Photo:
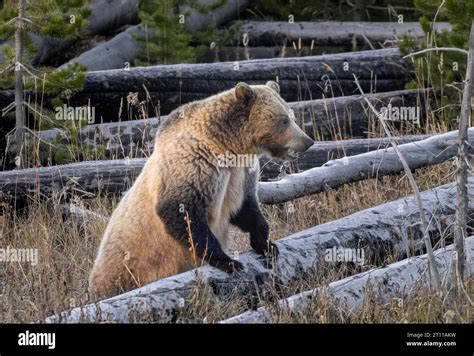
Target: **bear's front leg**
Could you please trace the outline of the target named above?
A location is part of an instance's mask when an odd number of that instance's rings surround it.
[[[244,201],[242,206],[235,216],[231,217],[230,222],[241,229],[241,230],[250,234],[250,246],[258,253],[267,257],[278,257],[278,249],[276,245],[269,240],[269,227],[258,205],[257,198],[253,195],[248,195]]]
[[[229,273],[243,270],[244,266],[238,261],[231,259],[223,250],[219,242],[211,230],[206,220],[205,207],[204,200],[195,195],[194,197],[187,195],[187,204],[175,197],[168,199],[162,197],[156,207],[156,212],[164,224],[168,233],[179,241],[187,246],[191,246],[191,236],[196,255],[207,262],[212,266]],[[184,205],[191,231],[188,231],[188,223],[185,219],[186,215],[180,211],[180,204]]]

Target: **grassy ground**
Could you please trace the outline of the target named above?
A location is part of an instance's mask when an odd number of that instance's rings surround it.
[[[32,206],[28,212],[21,214],[4,208],[0,247],[35,248],[39,249],[39,263],[35,266],[24,263],[3,263],[0,267],[0,288],[1,293],[0,322],[31,322],[68,308],[89,302],[87,292],[87,280],[98,246],[99,240],[106,226],[106,221],[92,219],[81,224],[73,217],[64,218],[61,206],[51,203]],[[271,238],[278,239],[297,231],[319,224],[410,194],[411,190],[405,178],[401,176],[392,176],[350,184],[333,191],[299,199],[279,206],[264,206],[264,213],[271,225]],[[276,313],[274,317],[277,322],[437,322],[453,321],[467,322],[472,319],[472,309],[466,300],[446,295],[441,299],[422,290],[404,300],[404,307],[374,304],[368,299],[369,306],[350,316],[346,316],[341,310],[332,310],[325,300],[315,300],[304,312],[295,315]],[[236,298],[224,303],[216,302],[205,285],[196,289],[187,302],[179,317],[180,322],[215,322],[244,310],[244,302]],[[453,181],[453,162],[446,162],[442,165],[421,169],[415,174],[421,190]],[[281,293],[288,296],[300,291],[314,288],[314,286],[344,277],[347,271],[342,268],[329,270],[286,287]],[[96,198],[84,201],[86,208],[109,217],[118,199]],[[233,249],[244,250],[249,248],[247,235],[233,230],[234,244]],[[259,303],[272,305],[270,298]],[[471,283],[470,294],[474,293]],[[276,291],[273,299],[277,298]]]

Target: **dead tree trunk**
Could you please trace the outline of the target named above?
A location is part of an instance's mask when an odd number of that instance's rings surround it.
[[[18,17],[16,21],[15,44],[15,119],[15,133],[14,137],[15,159],[16,167],[21,168],[23,164],[22,153],[21,155],[24,135],[23,137],[25,122],[23,96],[23,82],[22,69],[21,67],[23,59],[23,38],[25,15],[25,0],[19,0],[18,5],[19,12],[18,13]]]
[[[59,194],[65,197],[70,196],[94,196],[98,194],[119,193],[128,189],[141,171],[145,163],[145,158],[102,161],[89,161],[59,166],[33,168],[21,170],[0,172],[0,200],[14,200],[18,203],[26,200],[28,195],[35,193],[40,197],[49,197]],[[258,194],[261,204],[275,204],[336,188],[348,183],[402,172],[403,168],[393,148],[387,148],[358,155],[330,161],[321,167],[313,168],[304,172],[287,175],[281,180],[274,182],[260,182],[258,188]],[[448,133],[437,135],[421,141],[400,145],[399,149],[404,155],[410,168],[414,169],[443,162],[455,156],[457,152],[457,130]],[[474,144],[474,127],[472,132],[470,144]]]
[[[456,229],[456,238],[455,242],[457,255],[457,275],[459,283],[463,283],[464,271],[464,266],[466,262],[466,255],[464,247],[464,241],[467,237],[467,204],[468,206],[467,186],[466,188],[469,166],[470,154],[472,145],[468,144],[468,136],[469,120],[472,102],[472,92],[474,65],[474,20],[471,25],[469,47],[469,51],[467,65],[467,69],[465,81],[461,109],[461,113],[459,125],[458,150],[457,160],[458,164],[457,179],[457,200]]]
[[[255,311],[249,311],[222,321],[223,324],[231,324],[272,323],[274,316],[281,312],[289,311],[296,312],[302,309],[316,297],[322,297],[339,307],[344,308],[349,315],[363,305],[368,294],[384,303],[388,303],[394,298],[403,298],[416,289],[436,287],[429,275],[428,259],[427,254],[399,261],[382,268],[374,269],[330,283],[326,286],[303,292],[278,301],[277,308],[262,307]],[[455,284],[451,277],[452,254],[455,249],[453,244],[434,252],[436,263],[443,280],[448,284]],[[474,254],[474,235],[466,240],[467,248]],[[467,264],[470,274],[474,273],[474,260]]]
[[[74,309],[46,319],[48,323],[67,323],[112,321],[126,323],[134,317],[147,317],[155,322],[172,322],[181,300],[183,303],[197,284],[206,283],[211,286],[216,298],[223,300],[236,293],[249,297],[256,296],[274,277],[279,283],[287,284],[309,272],[317,271],[320,259],[324,258],[325,250],[332,247],[363,248],[368,262],[376,264],[381,262],[389,255],[401,259],[423,251],[424,246],[419,224],[419,213],[414,197],[410,196],[375,207],[296,233],[277,241],[280,254],[273,270],[266,269],[260,257],[251,251],[243,253],[238,258],[245,266],[245,270],[239,275],[230,275],[209,266],[204,266],[194,270],[159,280],[127,293],[79,308]],[[455,184],[449,184],[420,193],[425,211],[432,218],[428,227],[430,235],[435,243],[443,236],[449,236],[445,228],[452,225],[455,212]],[[474,193],[474,178],[469,178],[468,185],[470,193]],[[471,203],[468,208],[474,214],[474,207]]]

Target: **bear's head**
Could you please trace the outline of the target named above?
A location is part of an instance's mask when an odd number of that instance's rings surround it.
[[[279,86],[275,81],[270,81],[263,85],[249,85],[245,83],[238,83],[235,88],[235,94],[237,101],[242,103],[250,108],[250,113],[248,119],[248,133],[251,138],[251,144],[259,154],[264,154],[273,158],[284,160],[288,160],[296,157],[297,153],[306,151],[315,142],[296,124],[294,114],[288,105],[279,94]]]

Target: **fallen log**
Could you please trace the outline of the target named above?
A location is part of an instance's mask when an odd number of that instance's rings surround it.
[[[83,90],[73,95],[70,100],[70,106],[80,106],[89,105],[95,108],[95,118],[97,122],[124,120],[140,117],[139,112],[145,110],[149,113],[155,113],[158,106],[161,116],[187,102],[204,98],[231,88],[242,81],[252,84],[261,84],[269,80],[279,80],[282,97],[287,101],[310,100],[323,97],[352,94],[356,89],[352,74],[356,74],[364,90],[368,92],[377,92],[403,89],[404,85],[411,79],[412,65],[400,57],[399,50],[395,48],[381,50],[295,58],[280,58],[206,64],[192,64],[164,65],[115,70],[88,72]],[[128,93],[138,93],[137,102],[143,102],[139,110],[127,100]]]
[[[206,13],[202,13],[193,9],[190,10],[186,5],[182,10],[183,14],[189,12],[189,16],[186,17],[184,25],[187,31],[192,32],[204,30],[208,26],[211,24],[218,26],[229,22],[240,17],[240,12],[249,4],[250,0],[227,0],[219,7]],[[211,6],[217,2],[214,0],[200,0],[200,4],[204,6]]]
[[[112,69],[125,68],[126,64],[130,65],[135,58],[140,45],[140,43],[135,39],[140,36],[145,36],[147,32],[142,24],[132,26],[115,36],[110,40],[100,44],[82,53],[78,56],[63,64],[58,68],[64,68],[74,63],[79,63],[85,65],[89,71],[94,71]]]
[[[372,139],[356,139],[336,141],[329,141],[315,142],[313,146],[305,152],[298,156],[298,158],[285,165],[285,170],[279,163],[263,158],[260,160],[261,170],[261,181],[273,180],[284,173],[291,174],[301,172],[317,167],[321,167],[329,161],[345,157],[349,157],[377,150],[382,150],[390,147],[390,142],[388,138],[374,138]],[[405,136],[395,137],[396,144],[403,144],[411,142],[417,142],[428,138],[430,135],[411,135]]]
[[[274,204],[288,201],[297,198],[333,189],[345,184],[358,181],[403,172],[403,166],[393,147],[387,149],[374,151],[350,157],[329,161],[321,167],[313,168],[304,172],[288,175],[275,182],[259,182],[258,195],[261,202],[267,204]],[[418,142],[408,143],[398,146],[408,165],[412,170],[430,165],[438,164],[456,156],[457,152],[457,131],[452,131],[447,133],[434,136]],[[470,128],[469,133],[469,143],[474,145],[474,128]]]
[[[86,197],[109,193],[115,194],[123,192],[131,186],[143,167],[146,160],[142,158],[132,159],[101,161],[88,161],[71,164],[0,172],[0,200],[21,202],[26,200],[28,196],[34,193],[44,197],[50,197],[56,194],[63,196],[79,196]],[[287,175],[277,182],[259,182],[258,195],[260,202],[264,204],[275,204],[285,202],[300,197],[318,193],[339,187],[344,184],[401,172],[403,168],[393,148],[388,148],[330,161],[321,167],[313,168],[304,172]],[[446,133],[430,137],[421,141],[400,145],[399,149],[405,157],[411,169],[415,169],[430,165],[439,164],[455,156],[457,152],[456,130]],[[474,128],[470,128],[469,133],[469,143],[474,145]]]
[[[320,297],[347,311],[345,315],[349,316],[363,305],[368,294],[382,303],[388,303],[394,298],[404,298],[416,289],[423,288],[431,288],[435,286],[430,275],[427,254],[399,261],[382,268],[377,268],[330,283],[326,286],[303,292],[278,301],[276,308],[261,307],[254,311],[249,311],[219,322],[225,324],[231,324],[272,323],[272,315],[287,310],[293,312],[300,311],[314,299]],[[434,251],[437,268],[445,283],[449,286],[452,282],[452,271],[453,261],[452,254],[455,246],[450,245]],[[466,247],[472,255],[474,251],[474,235],[466,239]],[[468,274],[474,274],[474,259],[468,262]]]
[[[112,321],[126,323],[145,316],[155,322],[170,322],[175,320],[177,311],[197,285],[208,284],[218,299],[222,300],[237,296],[255,296],[259,288],[263,290],[274,277],[279,283],[286,284],[318,269],[320,257],[326,249],[335,247],[358,248],[364,249],[367,260],[373,263],[379,263],[389,256],[401,259],[423,251],[424,246],[419,223],[419,214],[414,196],[409,196],[362,211],[291,235],[276,241],[280,253],[273,270],[266,269],[260,258],[252,251],[241,253],[238,258],[245,266],[243,273],[230,275],[209,266],[205,266],[177,275],[162,279],[126,293],[53,316],[46,319],[46,323],[67,323]],[[426,214],[430,216],[429,232],[434,242],[447,235],[445,227],[451,225],[455,215],[455,185],[449,184],[422,192],[421,197]],[[470,177],[468,185],[470,194],[474,194],[474,178]],[[471,202],[469,206],[470,214],[474,213],[474,207]]]
[[[292,42],[298,43],[301,40],[304,46],[309,47],[314,39],[314,47],[346,46],[350,49],[354,50],[354,45],[368,47],[369,42],[374,48],[379,48],[387,41],[396,41],[407,35],[417,38],[422,38],[426,36],[425,32],[422,30],[419,22],[406,22],[402,23],[394,22],[347,22],[333,21],[311,22],[296,22],[292,23],[281,21],[245,21],[240,27],[239,32],[242,37],[245,33],[248,39],[248,46],[292,46]],[[435,23],[435,31],[451,30],[450,24],[445,22]],[[241,37],[238,41],[242,41]]]
[[[139,12],[139,0],[121,0],[118,4],[112,0],[93,0],[90,4],[91,14],[88,19],[88,34],[105,34],[126,25],[137,23]]]
[[[313,100],[288,104],[294,111],[298,122],[311,137],[329,141],[335,137],[366,137],[370,126],[371,116],[367,113],[365,105],[360,95],[347,96]],[[80,142],[85,146],[94,147],[100,145],[105,148],[105,154],[107,158],[143,157],[151,153],[154,143],[155,134],[161,120],[166,120],[166,115],[160,119],[153,118],[88,125],[80,129],[77,138],[71,141]],[[385,92],[367,95],[376,108],[380,109],[390,104],[394,107],[411,107],[420,108],[420,116],[424,118],[425,97],[430,92],[418,90],[405,90],[401,91]],[[65,132],[59,129],[55,129],[36,132],[43,141],[60,141],[64,143],[70,143],[72,138]]]
[[[138,38],[147,34],[143,24],[130,27],[110,40],[95,47],[81,54],[77,57],[64,64],[62,67],[67,66],[72,63],[80,63],[86,66],[89,71],[93,71],[124,68],[126,62],[130,63],[135,59],[138,49],[144,45],[139,42]],[[203,14],[193,9],[189,10],[188,7],[183,8],[182,13],[190,13],[185,18],[184,25],[187,31],[191,32],[200,31],[206,28],[209,24],[214,23],[218,26],[238,17],[240,10],[248,4],[248,0],[227,0],[221,7],[207,13]],[[210,5],[216,1],[213,0],[200,0],[201,5]],[[148,34],[153,34],[152,30],[148,28]]]

